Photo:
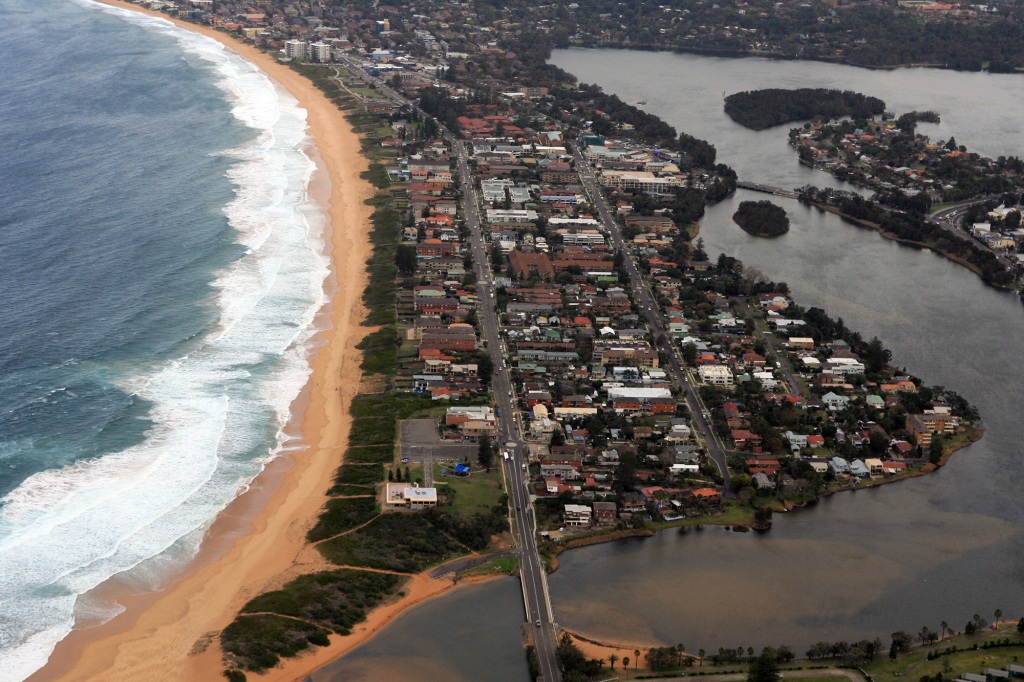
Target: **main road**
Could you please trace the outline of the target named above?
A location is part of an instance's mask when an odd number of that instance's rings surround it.
[[[727,452],[720,442],[709,421],[709,415],[682,365],[678,352],[673,345],[671,335],[666,333],[660,318],[656,301],[637,267],[633,251],[622,237],[621,232],[607,205],[589,161],[583,156],[577,145],[567,143],[574,157],[579,175],[594,204],[599,217],[615,249],[622,254],[623,265],[629,277],[633,298],[654,337],[656,346],[675,382],[684,393],[685,403],[704,438],[708,455],[715,460],[722,475],[726,495],[731,495],[730,478],[727,463]]]
[[[479,305],[478,316],[482,335],[494,365],[492,387],[499,416],[499,438],[503,455],[499,461],[504,467],[520,545],[520,571],[528,628],[532,629],[542,681],[553,682],[561,679],[556,657],[556,633],[544,567],[537,548],[533,510],[530,495],[528,470],[528,450],[523,440],[513,389],[499,328],[494,280],[491,274],[479,214],[479,208],[465,144],[461,141],[449,138],[457,155],[458,170],[462,189],[464,211],[477,283]]]
[[[455,137],[441,122],[434,119],[445,139],[455,152],[461,186],[464,212],[477,283],[480,331],[494,366],[491,383],[499,418],[498,438],[502,455],[498,462],[504,467],[519,543],[520,578],[523,592],[525,613],[537,656],[541,682],[560,682],[562,678],[556,655],[556,627],[550,602],[545,568],[538,551],[528,472],[528,449],[523,439],[514,399],[512,384],[500,333],[495,300],[496,293],[485,246],[473,179],[464,142]],[[383,95],[415,110],[425,118],[433,118],[415,104],[347,58],[342,58],[347,67],[372,82]]]

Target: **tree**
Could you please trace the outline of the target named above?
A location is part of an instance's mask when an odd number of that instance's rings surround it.
[[[615,654],[613,653],[609,655],[609,661],[611,669],[614,670],[615,664],[619,659],[619,657]]]
[[[747,678],[747,682],[778,682],[781,678],[778,671],[778,666],[774,656],[769,650],[765,649],[761,654],[751,662]]]
[[[701,648],[698,652],[699,663],[699,667],[703,667],[702,666],[703,659],[705,655],[705,650]],[[1022,619],[1022,622],[1024,622],[1024,619]]]
[[[629,657],[624,657],[622,658],[623,668],[628,671],[628,665],[630,660]]]
[[[685,651],[685,646],[681,643],[676,644],[677,660],[677,667],[682,667],[682,658]]]
[[[908,651],[913,641],[913,636],[904,631],[898,631],[891,634],[890,657],[894,659],[896,654]]]
[[[940,624],[942,635],[942,639],[945,639],[946,633],[948,630],[948,622],[944,621],[943,620]]]
[[[696,346],[691,342],[682,346],[682,356],[687,365],[694,366],[696,363],[698,353]]]
[[[1024,617],[1022,617],[1018,622],[1017,626],[1017,630],[1018,634],[1020,634],[1024,635]]]
[[[493,446],[490,437],[485,435],[480,438],[478,452],[478,463],[482,466],[489,472],[490,471],[493,458]]]
[[[996,629],[997,625],[1003,614],[1000,609],[995,609],[994,614],[993,629]]]
[[[414,273],[417,266],[416,247],[411,245],[399,245],[396,251],[395,262],[398,269],[403,275],[410,275]]]

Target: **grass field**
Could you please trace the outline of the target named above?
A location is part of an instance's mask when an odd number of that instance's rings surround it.
[[[451,476],[441,476],[442,465],[435,464],[434,479],[436,485],[454,491],[453,504],[443,509],[449,512],[469,515],[477,513],[489,513],[504,493],[500,468],[497,464],[493,465],[491,473],[486,473],[481,470],[474,469],[471,476],[467,478],[462,478]]]
[[[915,649],[893,661],[887,657],[875,661],[865,667],[866,672],[871,675],[875,682],[898,682],[908,678],[916,682],[922,677],[940,674],[944,679],[953,680],[963,673],[982,674],[986,668],[999,669],[1011,664],[1021,665],[1024,660],[1024,638],[1016,633],[1016,624],[1001,626],[997,632],[990,628],[974,636],[959,635],[951,637],[926,649]],[[1008,637],[1015,646],[973,650],[972,646],[994,640],[1001,640]],[[927,660],[927,650],[941,650],[956,644],[958,652]]]

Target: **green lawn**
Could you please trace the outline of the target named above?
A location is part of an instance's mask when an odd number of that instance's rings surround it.
[[[748,525],[753,522],[754,508],[727,500],[723,504],[722,513],[673,521],[659,522],[647,524],[652,530],[660,530],[673,527],[703,525]]]
[[[490,473],[485,473],[474,465],[472,475],[467,478],[441,475],[442,465],[435,463],[434,482],[441,489],[447,488],[454,491],[453,504],[444,510],[467,515],[478,513],[488,513],[499,501],[504,492],[502,485],[502,479],[499,465],[495,462]]]
[[[887,657],[866,665],[865,669],[875,682],[901,682],[906,678],[916,681],[924,676],[940,674],[946,679],[955,679],[962,673],[982,674],[985,668],[1002,668],[1010,664],[1020,664],[1024,659],[1024,639],[1016,633],[1016,624],[1001,627],[997,633],[990,628],[975,636],[958,635],[928,648],[940,650],[955,644],[961,651],[927,661],[927,650],[914,649],[911,653],[899,656],[894,662]],[[1020,646],[971,650],[973,644],[1007,637]]]
[[[497,573],[511,575],[518,571],[519,564],[517,557],[499,557],[466,572],[467,575],[484,575]]]

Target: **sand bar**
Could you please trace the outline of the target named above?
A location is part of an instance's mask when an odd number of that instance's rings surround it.
[[[145,680],[223,680],[219,646],[212,634],[229,624],[243,603],[264,590],[278,587],[284,578],[318,568],[295,565],[305,545],[305,532],[321,507],[344,448],[349,428],[348,403],[360,388],[359,353],[354,346],[370,330],[360,325],[365,313],[360,300],[366,283],[365,264],[371,252],[368,234],[371,209],[364,204],[373,188],[358,176],[368,164],[360,154],[359,139],[337,108],[303,77],[260,51],[212,28],[181,22],[117,0],[102,0],[108,4],[156,15],[219,41],[253,63],[295,97],[308,114],[308,123],[321,168],[314,193],[328,196],[331,231],[330,251],[338,290],[325,314],[331,321],[312,362],[313,373],[301,400],[301,424],[288,430],[301,432],[305,450],[276,460],[254,482],[253,489],[236,500],[214,523],[194,564],[166,589],[156,594],[134,595],[112,583],[101,590],[127,607],[126,613],[101,626],[77,630],[57,646],[50,662],[30,680],[132,681]],[[346,644],[345,650],[368,638],[373,630],[402,609],[450,586],[450,582],[416,577],[407,588],[407,596],[375,613]],[[326,651],[319,653],[317,665],[327,663]],[[273,679],[294,679],[276,673]]]

